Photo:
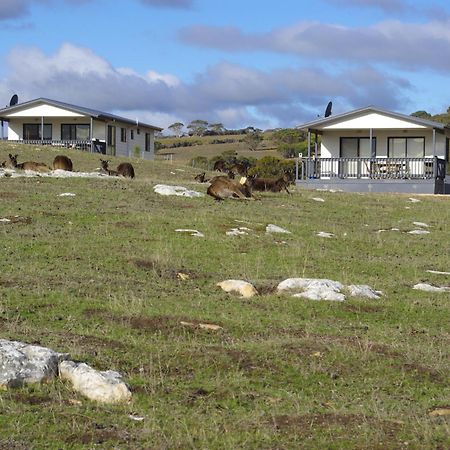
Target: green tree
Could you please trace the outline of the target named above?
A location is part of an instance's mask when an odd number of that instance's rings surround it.
[[[411,116],[420,118],[425,119],[430,119],[432,118],[431,114],[423,110],[419,110],[411,114]]]
[[[168,128],[175,136],[180,137],[182,137],[184,124],[180,122],[176,122],[168,126]]]
[[[220,134],[222,134],[225,130],[224,124],[220,123],[209,124],[209,129],[215,133]]]
[[[257,131],[253,131],[246,134],[245,138],[243,140],[248,147],[251,151],[256,151],[262,142],[263,141],[263,137],[261,132]]]
[[[190,131],[193,135],[202,136],[207,129],[208,127],[208,122],[204,120],[197,119],[192,121],[188,124],[186,128],[190,130]]]

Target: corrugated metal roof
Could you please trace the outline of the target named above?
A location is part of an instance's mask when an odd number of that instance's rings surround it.
[[[352,117],[361,115],[363,113],[368,113],[372,112],[410,122],[416,124],[441,130],[450,129],[447,125],[437,122],[416,117],[385,110],[372,106],[365,107],[344,113],[320,119],[303,124],[296,127],[303,130],[312,129],[322,126],[330,125]]]
[[[162,131],[162,128],[135,120],[130,119],[97,110],[70,104],[46,98],[40,98],[17,104],[16,105],[0,109],[0,118],[6,119],[6,117],[2,117],[4,114],[20,110],[41,103],[47,104],[88,116],[101,120],[109,120],[118,121],[139,126],[151,128],[158,131]]]

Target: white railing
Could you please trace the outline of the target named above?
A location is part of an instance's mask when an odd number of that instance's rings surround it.
[[[304,180],[317,178],[324,179],[340,178],[341,179],[386,179],[390,180],[413,179],[445,179],[445,160],[435,157],[429,158],[317,158],[299,158],[297,161],[297,167],[296,171],[298,180]]]

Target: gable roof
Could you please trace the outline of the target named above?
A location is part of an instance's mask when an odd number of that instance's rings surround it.
[[[157,131],[161,131],[163,129],[159,127],[123,117],[98,110],[78,106],[46,98],[39,98],[33,100],[0,109],[0,116],[25,109],[40,104],[46,104],[64,109],[72,112],[77,113],[101,120],[114,120],[130,124],[151,128]]]
[[[418,125],[439,130],[450,129],[448,126],[442,123],[424,119],[413,116],[398,113],[381,109],[374,106],[369,106],[329,117],[320,119],[303,124],[296,127],[302,130],[315,129],[321,129],[326,126],[328,126],[357,117],[372,113],[378,114],[408,122]]]

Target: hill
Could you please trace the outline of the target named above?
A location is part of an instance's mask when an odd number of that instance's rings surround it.
[[[428,293],[411,289],[418,282],[447,286],[450,278],[427,270],[448,271],[449,199],[443,196],[423,196],[414,204],[404,195],[367,195],[300,191],[292,195],[265,193],[255,202],[216,202],[209,198],[163,197],[151,189],[157,183],[175,184],[205,192],[207,186],[193,182],[194,169],[181,164],[132,160],[136,173],[136,180],[109,178],[0,178],[1,220],[0,229],[3,252],[0,279],[0,337],[47,346],[101,370],[112,369],[121,372],[133,391],[132,403],[108,407],[86,400],[61,381],[1,391],[0,448],[230,448],[449,448],[448,416],[438,416],[435,409],[448,407],[449,340],[448,319],[450,306],[447,293]],[[384,293],[378,300],[349,296],[343,302],[313,301],[276,292],[276,285],[288,277],[326,278],[346,284],[366,284]],[[56,152],[46,148],[0,143],[0,162],[11,152],[20,154],[19,160],[30,159],[51,163]],[[215,284],[226,279],[243,279],[253,283],[261,295],[248,299],[223,292]],[[75,170],[91,171],[99,165],[98,155],[73,150],[64,152],[73,159]],[[427,223],[429,235],[409,235],[416,221]],[[268,223],[286,228],[291,234],[266,234]],[[176,229],[195,229],[204,233],[203,239]],[[240,227],[243,234],[231,237],[226,231]],[[200,323],[221,326],[214,331],[199,327]],[[332,239],[316,236],[319,231],[333,233]],[[111,158],[113,168],[119,159]]]

